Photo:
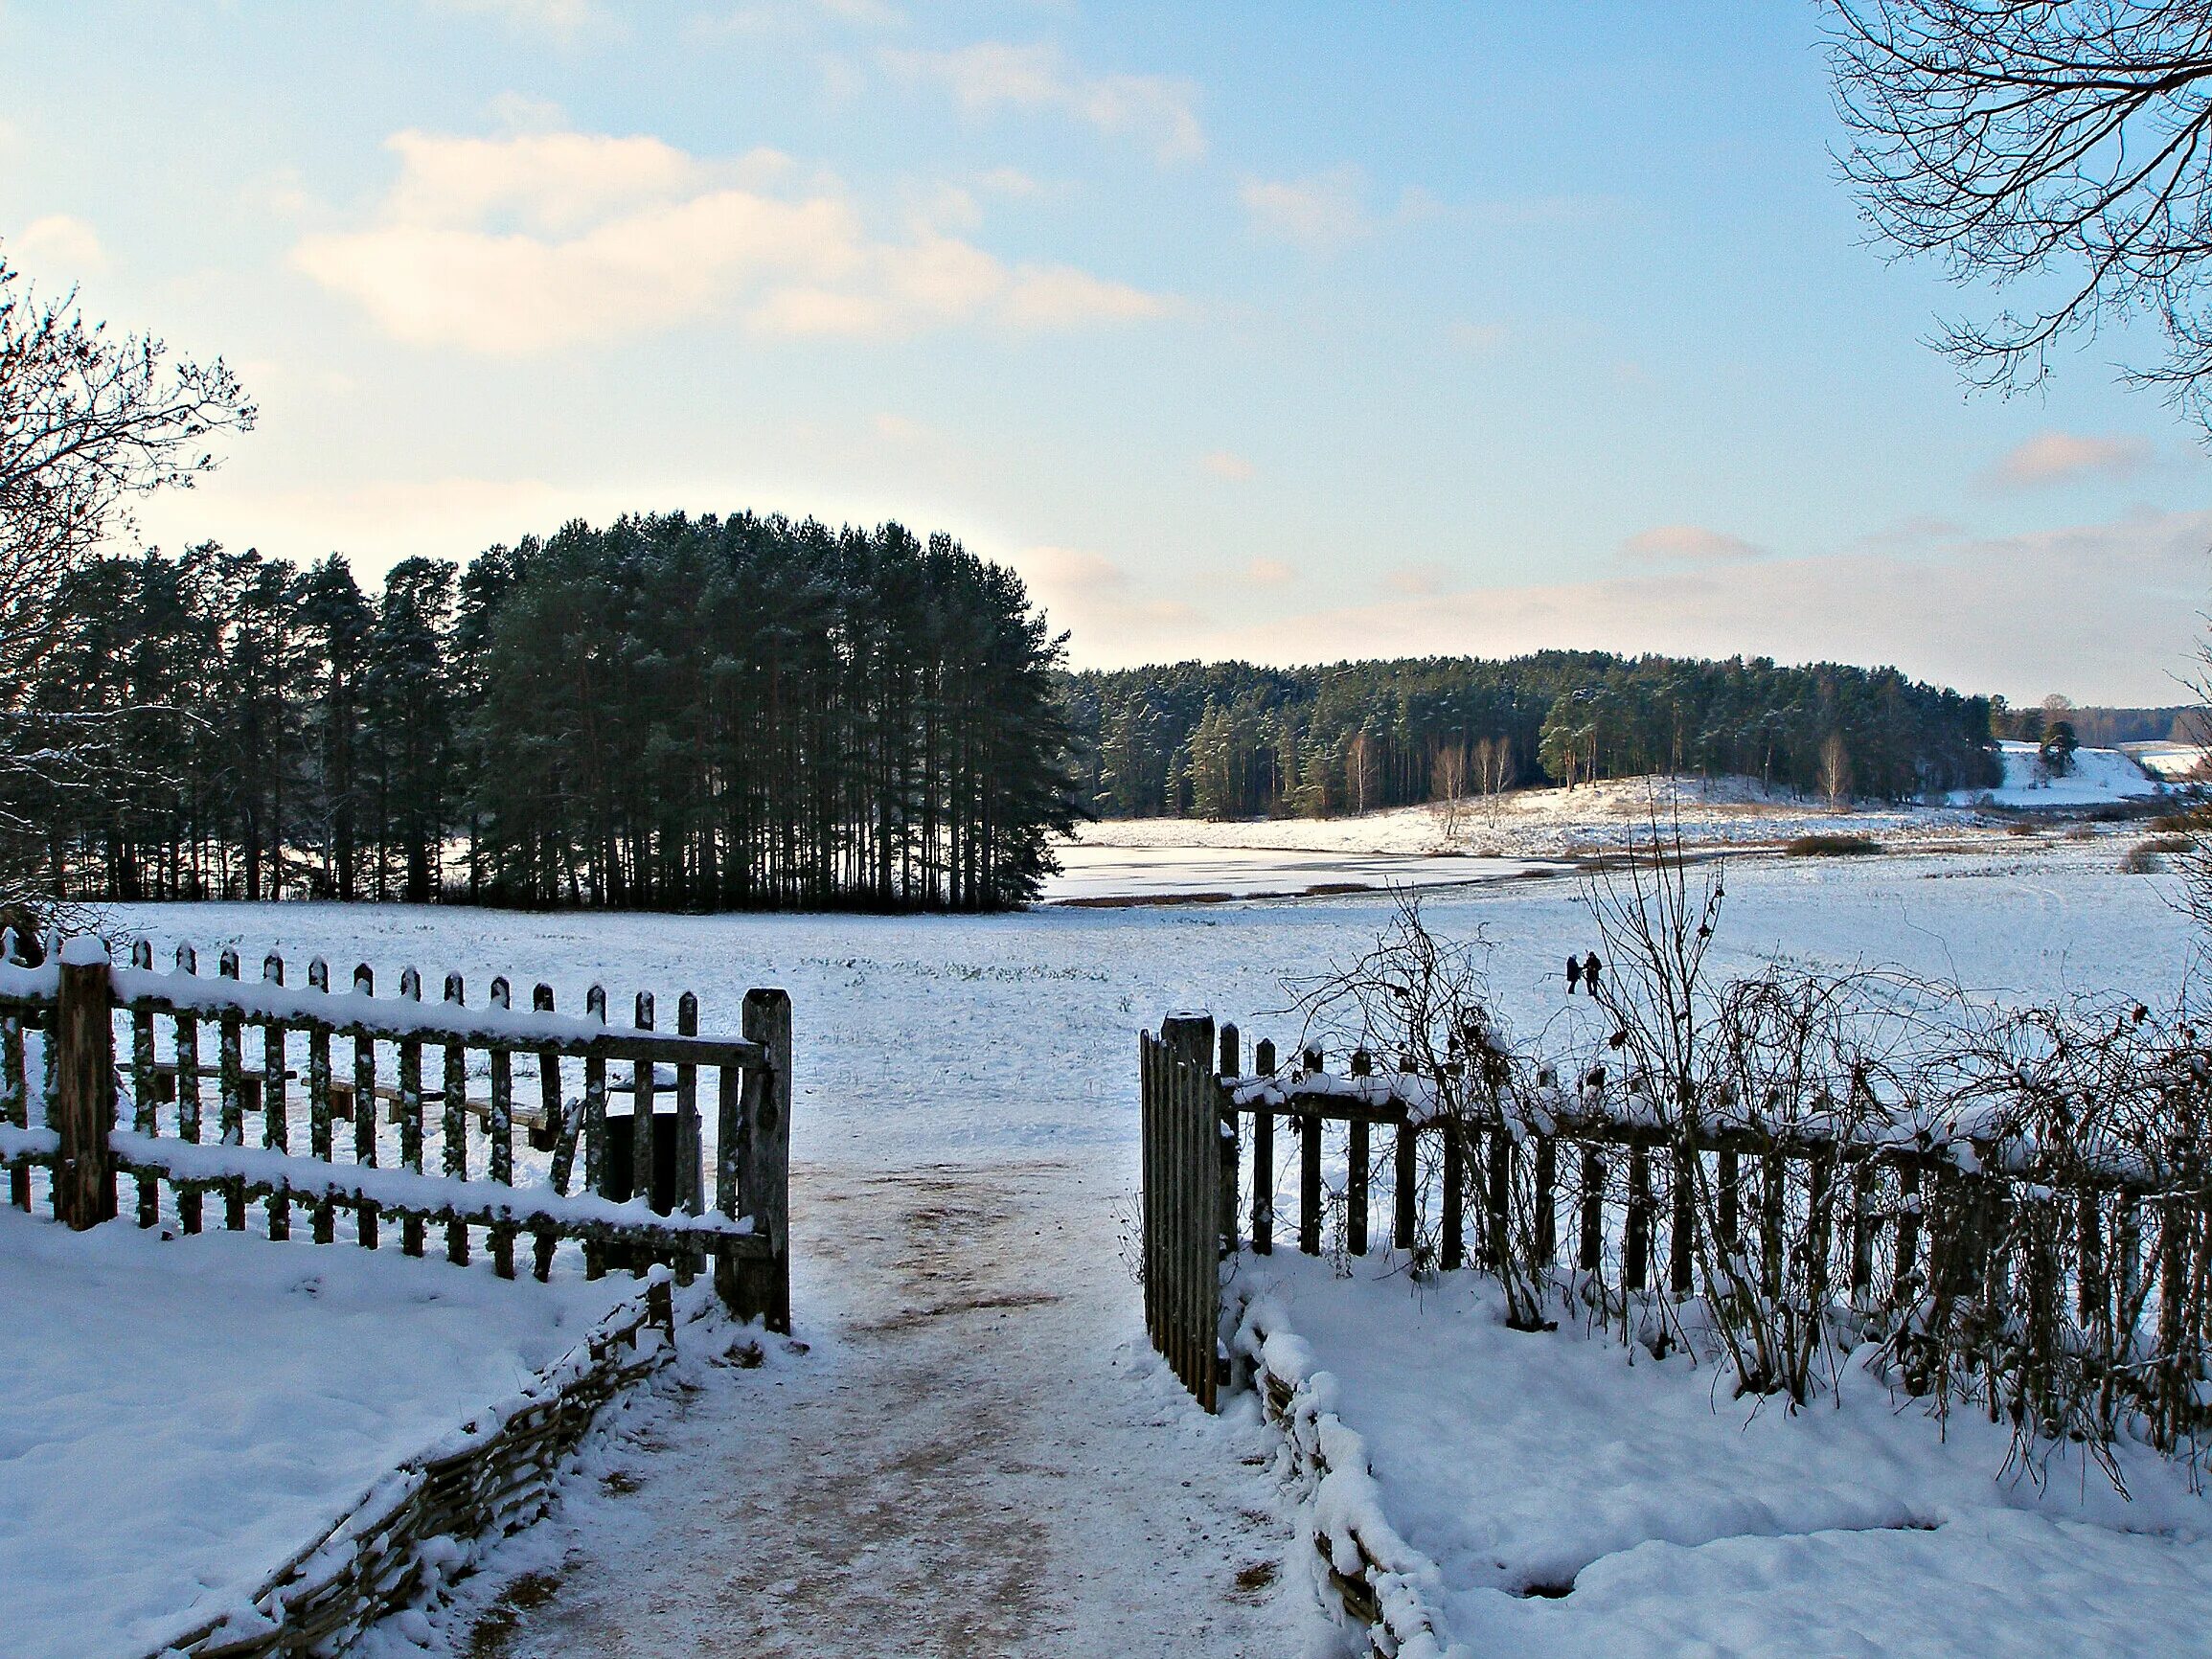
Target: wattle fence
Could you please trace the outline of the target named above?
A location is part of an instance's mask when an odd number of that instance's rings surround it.
[[[76,1229],[115,1218],[127,1182],[138,1225],[244,1230],[256,1205],[267,1236],[377,1248],[397,1234],[400,1250],[420,1257],[434,1235],[456,1264],[487,1252],[500,1276],[515,1277],[519,1254],[545,1279],[564,1239],[579,1243],[588,1275],[667,1261],[686,1281],[712,1261],[717,1288],[734,1314],[788,1331],[787,1149],[791,1089],[791,1002],[781,989],[746,992],[740,1038],[700,1035],[695,996],[680,998],[674,1033],[656,1031],[653,997],[640,994],[631,1027],[608,1026],[604,991],[594,986],[582,1017],[557,1013],[548,985],[518,1010],[504,977],[470,1008],[461,975],[446,975],[438,1003],[425,1003],[413,968],[382,998],[366,965],[336,991],[319,957],[295,988],[281,957],[264,958],[260,983],[243,983],[236,952],[225,949],[211,979],[183,945],[171,971],[156,971],[144,941],[119,965],[99,941],[80,935],[29,967],[11,935],[0,940],[0,1163],[9,1172],[9,1202],[32,1209],[34,1171],[44,1170],[55,1216]],[[517,1178],[517,1130],[545,1166],[542,1185]],[[711,1191],[702,1155],[702,1094],[717,1116]],[[45,1122],[30,1122],[35,1075]]]

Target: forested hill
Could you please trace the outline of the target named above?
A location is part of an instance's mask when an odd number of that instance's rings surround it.
[[[1489,789],[1664,771],[1745,775],[1779,788],[1897,799],[1999,782],[1988,700],[1909,680],[1897,671],[1823,664],[1790,669],[1765,659],[1708,661],[1550,650],[1509,660],[1431,657],[1290,669],[1196,663],[1069,674],[1065,693],[1080,743],[1086,802],[1099,816],[1315,814],[1357,811]]]
[[[1017,577],[940,536],[923,542],[894,524],[871,532],[741,514],[727,518],[648,515],[490,549],[467,565],[411,558],[368,595],[338,557],[307,567],[213,547],[94,562],[71,580],[40,702],[72,757],[35,799],[9,803],[42,889],[87,898],[328,896],[651,907],[997,908],[1033,896],[1051,830],[1071,818],[1056,645]]]

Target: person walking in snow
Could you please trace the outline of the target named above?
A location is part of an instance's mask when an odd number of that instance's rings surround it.
[[[1566,960],[1565,971],[1567,994],[1573,995],[1577,989],[1582,975],[1582,964],[1577,956],[1570,954]]]
[[[1593,951],[1588,956],[1583,966],[1583,978],[1589,993],[1594,999],[1598,994],[1599,979],[1603,965],[1597,954]]]

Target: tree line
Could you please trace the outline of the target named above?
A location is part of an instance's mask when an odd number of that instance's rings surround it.
[[[1900,800],[1946,789],[1992,787],[2002,779],[1993,746],[1991,701],[1910,680],[1893,669],[1778,666],[1768,659],[1693,660],[1547,650],[1509,660],[1427,658],[1289,669],[1195,663],[1070,675],[1068,708],[1079,739],[1083,801],[1097,815],[1236,817],[1352,812],[1523,786],[1662,772],[1749,776],[1770,788]]]
[[[1015,576],[936,535],[924,542],[894,523],[870,531],[743,514],[639,516],[492,548],[470,561],[403,560],[372,595],[337,555],[307,566],[217,546],[79,561],[58,591],[58,634],[30,702],[51,729],[78,732],[69,767],[39,778],[15,811],[37,844],[15,849],[50,896],[126,899],[298,896],[690,909],[812,907],[992,909],[1026,901],[1049,868],[1048,836],[1073,821],[1057,673],[1062,653]]]

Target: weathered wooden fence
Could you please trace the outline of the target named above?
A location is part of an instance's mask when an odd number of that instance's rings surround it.
[[[1155,1348],[1207,1410],[1213,1411],[1225,1350],[1221,1345],[1220,1264],[1225,1243],[1234,1246],[1233,1216],[1226,1240],[1222,1229],[1223,1175],[1234,1187],[1235,1157],[1221,1158],[1222,1092],[1212,1067],[1213,1021],[1204,1016],[1168,1019],[1158,1040],[1140,1033],[1143,1178],[1143,1283],[1148,1330]]]
[[[696,997],[680,998],[675,1033],[656,1031],[653,997],[639,995],[632,1027],[609,1027],[604,989],[592,988],[582,1018],[556,1013],[551,987],[536,986],[529,1011],[516,1009],[504,977],[470,1008],[461,975],[447,974],[439,1003],[424,1004],[416,971],[402,972],[396,996],[376,997],[371,968],[356,966],[349,989],[333,991],[321,958],[308,964],[305,988],[289,986],[282,958],[265,957],[258,985],[242,982],[236,951],[223,950],[212,980],[181,945],[172,971],[157,973],[143,941],[120,966],[98,941],[80,936],[26,967],[11,938],[0,942],[0,1145],[12,1204],[32,1208],[34,1170],[50,1170],[53,1213],[77,1229],[115,1217],[122,1182],[132,1184],[137,1224],[200,1231],[212,1200],[225,1228],[242,1230],[257,1204],[269,1239],[288,1239],[301,1220],[316,1243],[336,1242],[343,1219],[356,1245],[376,1249],[396,1228],[402,1251],[421,1256],[434,1231],[456,1264],[484,1250],[509,1278],[526,1236],[536,1277],[546,1278],[561,1240],[579,1241],[588,1274],[667,1261],[686,1280],[712,1255],[718,1289],[736,1314],[788,1330],[787,1151],[791,1083],[791,1010],[783,990],[748,991],[740,1039],[699,1035]],[[543,1186],[517,1183],[516,1129],[547,1163]],[[711,1203],[702,1156],[701,1088],[717,1115]],[[32,1036],[38,1037],[43,1125],[32,1124]]]
[[[1202,1232],[1218,1238],[1217,1261],[1243,1245],[1264,1257],[1283,1239],[1304,1253],[1364,1256],[1384,1245],[1438,1271],[1471,1266],[1542,1276],[1624,1319],[1640,1298],[1751,1297],[1886,1318],[1908,1363],[1931,1368],[1913,1387],[1952,1388],[1964,1365],[1976,1397],[2056,1422],[2087,1398],[2097,1420],[2136,1410],[2156,1443],[2170,1447],[2212,1430],[2201,1381],[2212,1353],[2212,1156],[2159,1168],[2124,1158],[2057,1164],[2032,1147],[1927,1130],[1864,1136],[1740,1121],[1666,1125],[1618,1079],[1599,1070],[1512,1120],[1471,1089],[1459,1111],[1440,1111],[1433,1084],[1360,1051],[1330,1057],[1312,1048],[1281,1064],[1272,1042],[1261,1042],[1245,1071],[1235,1026],[1221,1027],[1216,1066],[1197,1063],[1214,1041],[1211,1019],[1178,1014],[1146,1049],[1147,1297],[1153,1306],[1153,1211],[1159,1211],[1168,1308],[1190,1300],[1172,1279]],[[1213,1102],[1220,1137],[1199,1153],[1157,1119],[1168,1049],[1182,1056],[1173,1087]],[[1190,1328],[1154,1318],[1154,1343],[1173,1359]],[[1210,1402],[1212,1383],[1177,1363],[1178,1374]],[[1193,1189],[1217,1193],[1214,1207],[1194,1220]]]

